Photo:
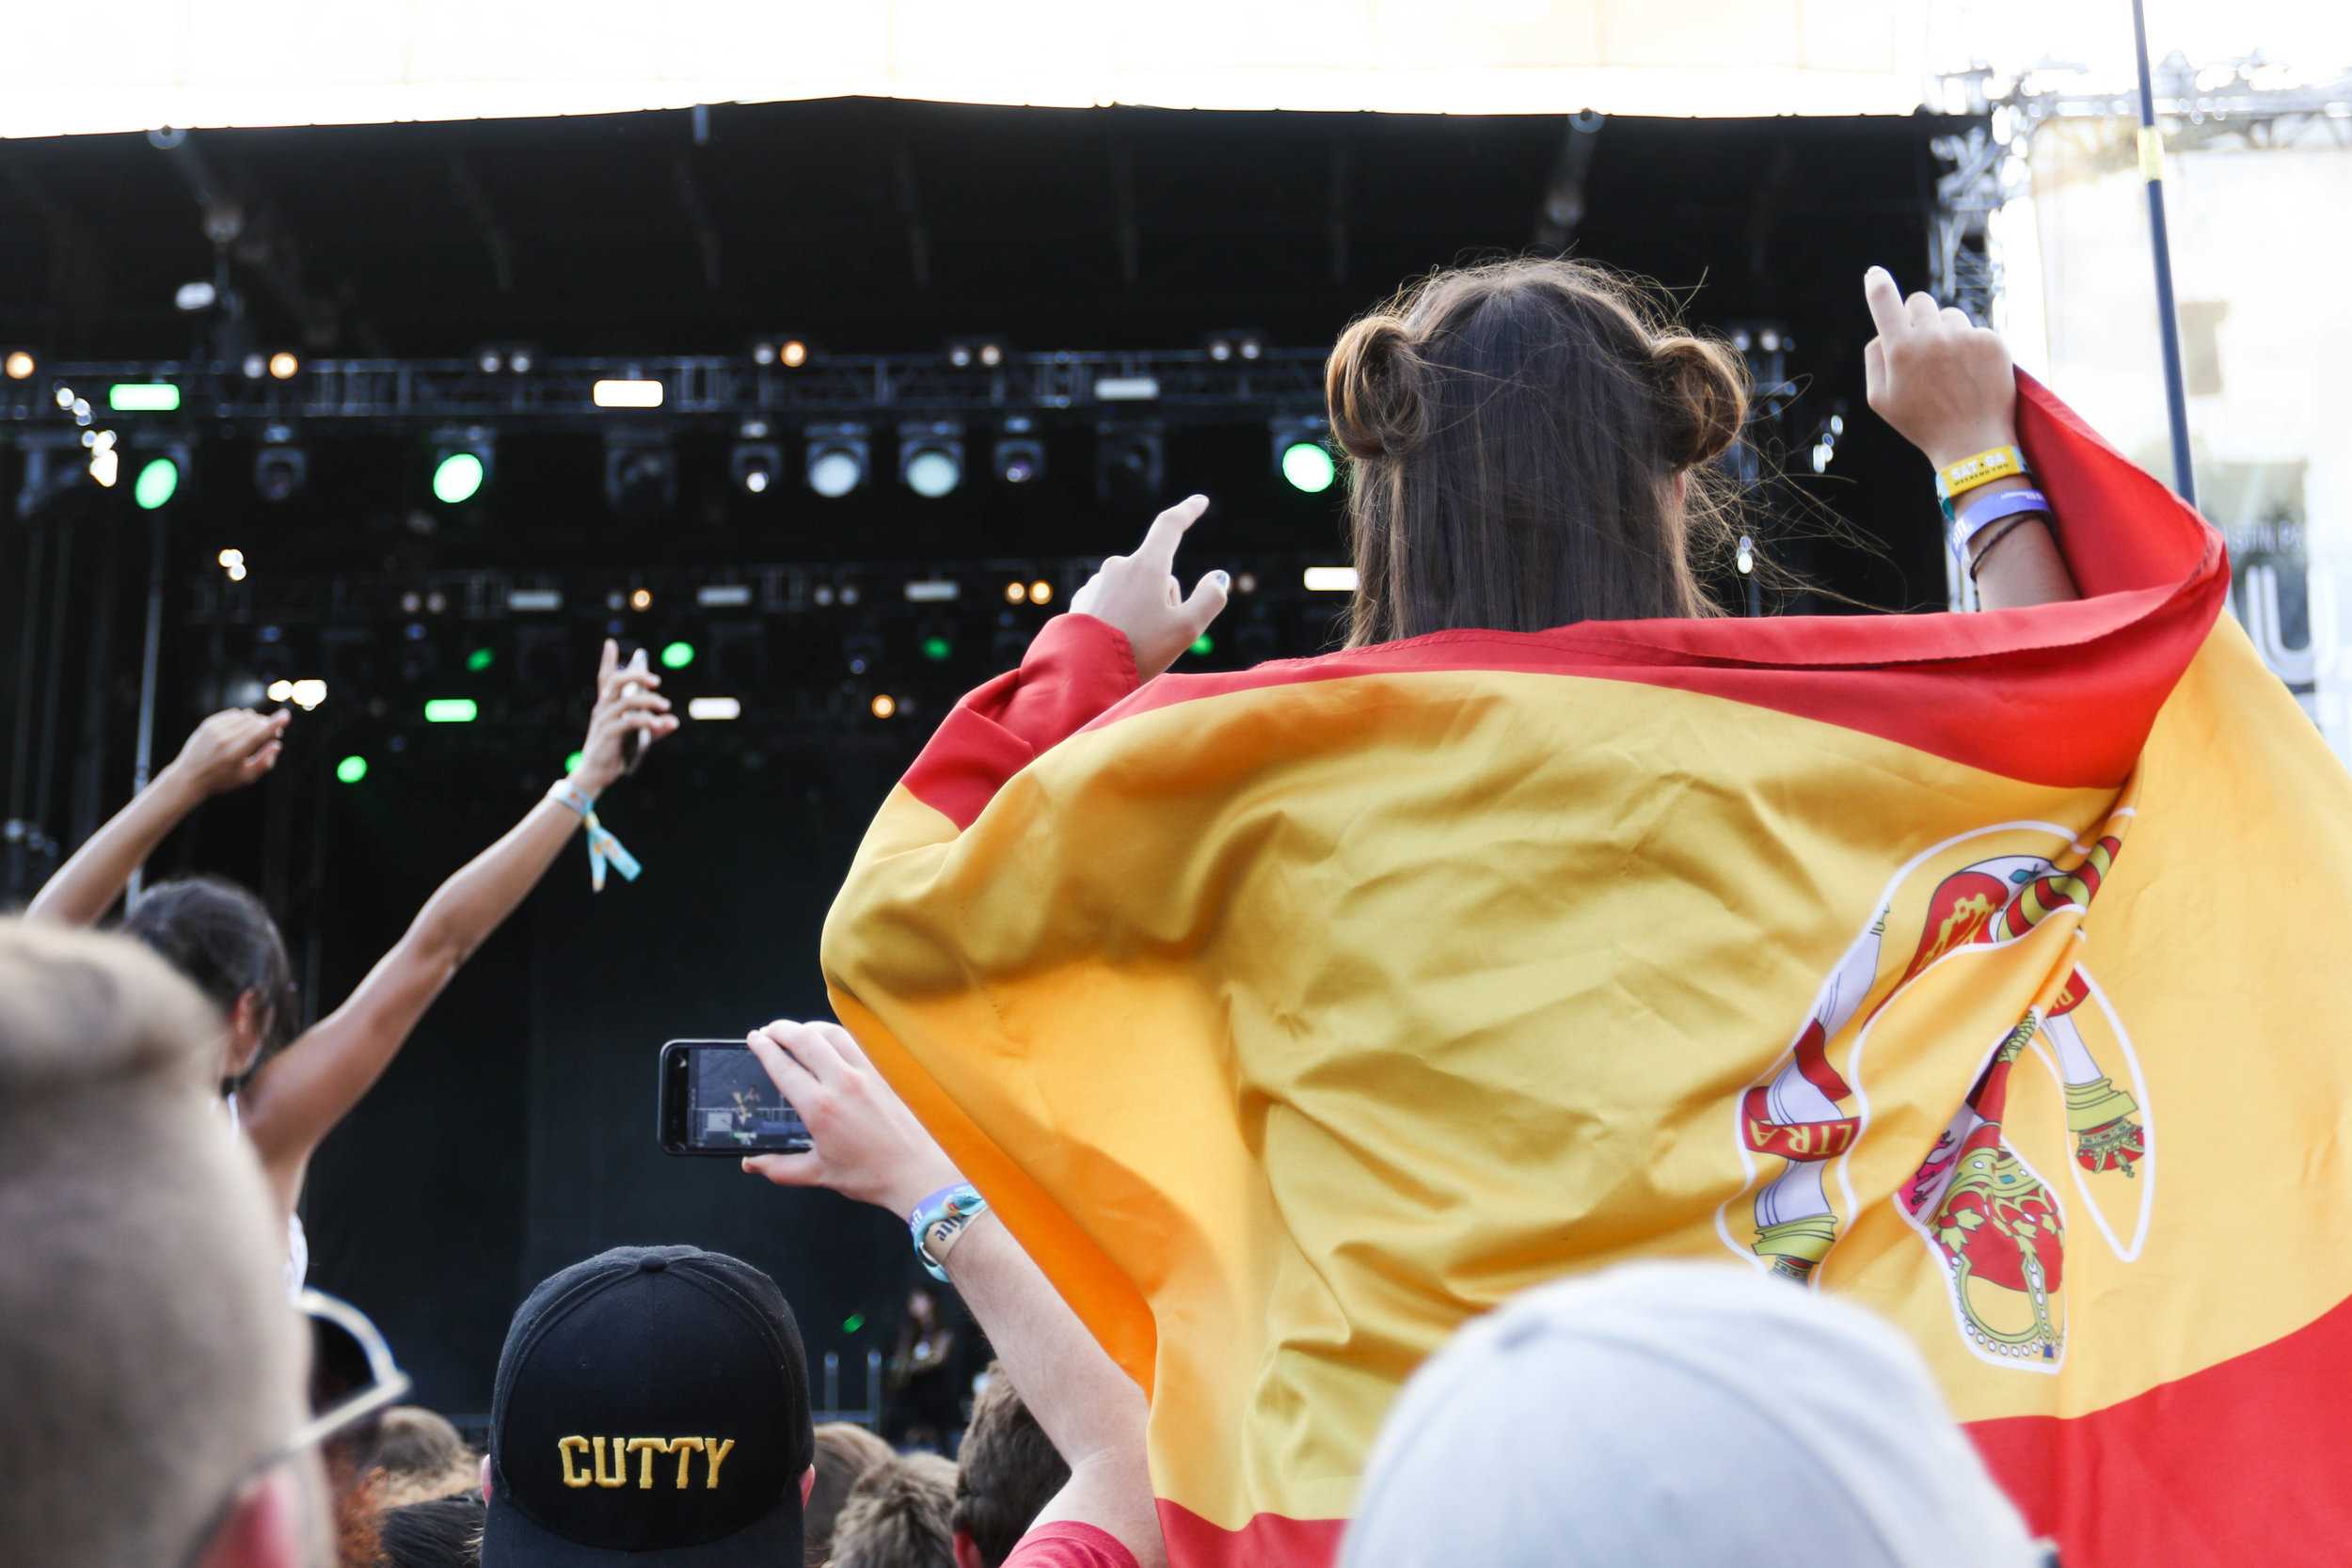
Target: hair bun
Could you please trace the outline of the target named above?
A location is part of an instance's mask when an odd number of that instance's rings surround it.
[[[1665,407],[1665,451],[1677,469],[1704,464],[1726,450],[1740,436],[1747,408],[1748,376],[1744,361],[1722,342],[1678,333],[1659,338],[1652,345],[1652,364]]]
[[[1327,365],[1327,418],[1332,436],[1344,451],[1359,460],[1401,456],[1421,444],[1428,430],[1422,383],[1422,363],[1400,317],[1385,313],[1361,318],[1349,325],[1339,340]]]

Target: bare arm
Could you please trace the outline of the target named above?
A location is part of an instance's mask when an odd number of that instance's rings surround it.
[[[242,1118],[282,1199],[291,1208],[310,1154],[380,1077],[435,999],[476,949],[520,904],[580,826],[581,816],[562,802],[542,799],[513,829],[446,880],[424,904],[399,942],[377,962],[345,1002],[262,1068],[241,1098]],[[675,730],[668,701],[653,689],[660,681],[638,665],[617,670],[615,648],[607,642],[599,673],[599,694],[575,784],[593,797],[620,777],[623,736],[634,729],[649,743]]]
[[[278,760],[290,713],[264,716],[246,709],[230,709],[209,717],[193,732],[177,757],[119,812],[102,826],[45,884],[26,911],[28,916],[73,926],[95,925],[120,897],[131,878],[169,833],[210,796],[247,784],[267,773]]]
[[[1145,1568],[1161,1568],[1168,1560],[1153,1502],[1146,1454],[1147,1402],[1140,1389],[1108,1356],[1000,1221],[982,1214],[958,1241],[947,1259],[948,1272],[1028,1408],[1071,1469],[1071,1479],[1034,1522],[1083,1522],[1114,1536]],[[812,1152],[747,1158],[744,1168],[781,1185],[821,1186],[906,1216],[923,1197],[960,1180],[949,1159],[891,1091],[847,1032],[833,1024],[778,1022],[748,1039],[771,1077],[811,1129]]]
[[[1931,295],[1917,293],[1903,300],[1890,274],[1874,266],[1865,277],[1865,296],[1879,334],[1864,350],[1869,405],[1923,452],[1938,470],[1983,451],[2016,444],[2015,373],[2009,352],[1996,333],[1976,326],[1958,309],[1938,309]],[[1990,610],[2079,598],[2046,515],[2029,515],[2016,528],[1996,525],[1972,543],[1972,563],[1980,605]],[[2028,487],[2026,480],[2010,478],[1979,488],[1979,496]]]

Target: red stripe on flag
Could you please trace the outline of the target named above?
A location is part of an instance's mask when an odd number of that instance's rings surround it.
[[[2352,1448],[2352,1305],[2347,1300],[2310,1324],[2271,1343],[2089,1415],[2069,1418],[2028,1417],[1977,1422],[1966,1428],[1991,1468],[2038,1532],[2055,1536],[2068,1563],[2163,1565],[2167,1568],[2341,1568],[2352,1539],[2352,1486],[2345,1479]]]
[[[1346,1520],[1295,1520],[1276,1514],[1259,1514],[1236,1531],[1225,1529],[1163,1498],[1156,1503],[1171,1568],[1320,1568],[1336,1560]]]

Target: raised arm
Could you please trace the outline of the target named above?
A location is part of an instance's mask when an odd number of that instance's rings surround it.
[[[470,955],[519,905],[581,825],[581,815],[551,796],[538,801],[514,828],[447,879],[426,902],[396,945],[381,958],[345,1002],[262,1068],[241,1097],[242,1118],[284,1203],[291,1207],[310,1152],[382,1075],[422,1015]],[[603,646],[596,702],[573,785],[591,800],[622,776],[624,736],[634,730],[649,744],[675,731],[677,722],[640,657],[628,668],[618,668],[616,647],[609,641]]]
[[[166,837],[208,798],[255,782],[276,766],[291,714],[285,710],[269,717],[241,707],[211,715],[192,733],[176,758],[99,831],[46,882],[25,911],[28,916],[78,927],[95,925],[121,895],[130,879]]]
[[[1879,334],[1865,348],[1867,403],[1939,470],[1981,451],[2017,444],[2015,372],[2009,351],[1997,334],[1971,324],[1962,310],[1938,307],[1931,295],[1915,292],[1906,302],[1890,274],[1876,266],[1867,272],[1864,293]],[[1971,567],[1981,607],[1993,610],[2079,598],[2046,513],[2030,513],[2014,525],[1990,527],[1973,542]],[[2028,480],[2009,477],[1980,488],[1979,498],[2028,487]]]
[[[1071,1469],[1070,1481],[1032,1523],[1089,1525],[1116,1539],[1145,1568],[1161,1568],[1167,1560],[1151,1487],[1146,1452],[1147,1402],[1141,1391],[1104,1353],[1002,1223],[983,1212],[958,1239],[945,1265],[1023,1400]],[[779,1022],[748,1037],[753,1050],[811,1130],[812,1152],[748,1158],[743,1168],[781,1185],[824,1187],[906,1217],[924,1197],[960,1180],[952,1164],[880,1076],[847,1032],[832,1024]]]

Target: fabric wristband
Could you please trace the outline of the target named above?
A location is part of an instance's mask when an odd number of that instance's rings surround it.
[[[2028,513],[2049,515],[2049,501],[2041,490],[2028,488],[1980,499],[1975,505],[1958,509],[1947,534],[1951,549],[1963,569],[1970,567],[1972,546],[1984,531],[2003,518]]]
[[[2013,445],[1995,448],[1971,455],[1938,471],[1935,482],[1939,506],[1948,522],[1952,517],[1954,501],[1970,491],[2003,478],[2029,476],[2022,451]]]
[[[916,1256],[930,1274],[944,1284],[950,1281],[945,1266],[946,1256],[971,1222],[989,1210],[986,1201],[972,1184],[961,1183],[938,1190],[921,1200],[911,1212],[909,1223]]]
[[[600,893],[605,885],[608,863],[627,880],[635,881],[643,867],[610,831],[603,827],[595,811],[595,799],[565,779],[559,779],[548,792],[548,798],[572,809],[582,817],[587,832],[593,891]]]

